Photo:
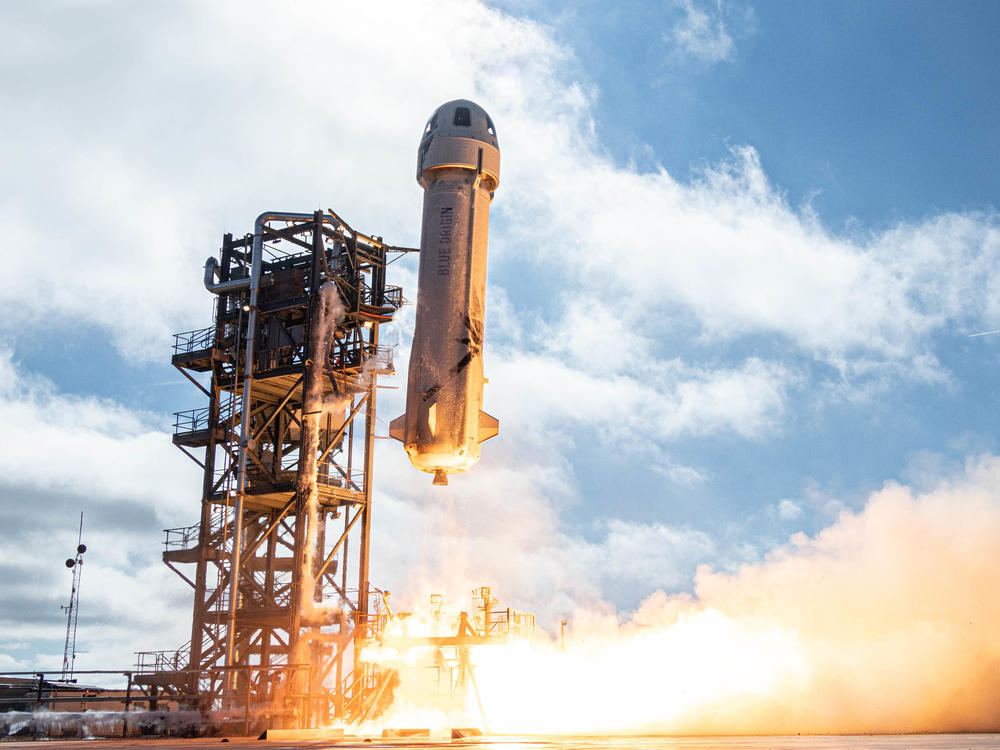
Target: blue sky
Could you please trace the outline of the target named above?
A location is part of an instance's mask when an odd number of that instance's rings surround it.
[[[509,600],[551,622],[590,606],[630,611],[656,590],[690,591],[698,564],[729,571],[764,558],[798,532],[815,535],[892,479],[919,491],[964,474],[966,462],[997,452],[995,372],[1000,336],[967,337],[1000,327],[1000,231],[995,207],[1000,171],[996,4],[703,2],[550,3],[446,0],[419,11],[400,2],[369,10],[309,2],[283,15],[264,2],[251,14],[239,3],[47,4],[3,8],[13,41],[0,58],[4,149],[0,194],[8,269],[0,283],[0,372],[7,433],[0,473],[2,503],[0,616],[11,636],[0,644],[0,667],[55,664],[61,654],[60,604],[69,582],[38,549],[71,549],[79,508],[94,523],[81,629],[94,660],[127,660],[132,649],[180,646],[188,623],[188,593],[158,561],[160,529],[194,523],[198,510],[198,468],[170,446],[171,412],[199,406],[198,394],[169,365],[170,333],[205,326],[211,311],[199,270],[226,231],[244,233],[261,210],[333,208],[355,226],[405,246],[419,241],[420,197],[412,166],[421,124],[440,102],[463,96],[483,103],[498,126],[503,165],[492,217],[486,360],[486,409],[501,419],[501,437],[484,446],[483,462],[444,493],[410,468],[397,444],[379,441],[374,578],[416,601],[430,588],[461,589],[492,582]],[[386,335],[396,343],[401,382],[413,319],[410,307]],[[409,299],[416,297],[414,260],[392,266]],[[379,417],[386,423],[402,411],[400,392],[385,391]]]
[[[583,75],[600,89],[594,115],[602,142],[618,160],[662,164],[673,174],[685,177],[691,165],[720,158],[731,143],[751,143],[764,155],[768,173],[796,205],[809,199],[823,219],[837,228],[851,218],[876,227],[899,218],[916,218],[933,211],[984,208],[998,188],[998,157],[995,142],[998,73],[993,63],[995,30],[1000,22],[1000,9],[991,2],[836,3],[832,4],[769,2],[702,5],[714,24],[721,20],[732,44],[725,59],[678,53],[665,38],[665,24],[685,18],[684,4],[633,2],[564,4],[515,2],[498,5],[528,12],[548,22],[577,52]]]
[[[593,122],[601,144],[619,164],[635,163],[640,170],[662,167],[684,181],[702,165],[724,158],[733,144],[750,144],[759,152],[766,174],[792,207],[808,206],[833,233],[854,236],[949,211],[992,210],[1000,179],[998,84],[994,35],[1000,23],[1000,9],[993,3],[707,3],[580,3],[569,9],[558,3],[509,2],[498,5],[542,19],[575,50],[581,78],[594,88]],[[998,402],[986,382],[988,363],[996,362],[996,339],[965,337],[971,330],[952,328],[933,342],[933,350],[955,378],[948,388],[900,383],[874,401],[814,405],[806,392],[779,434],[766,441],[733,444],[717,439],[687,441],[675,450],[711,466],[716,480],[700,500],[710,503],[703,511],[689,507],[691,488],[677,489],[678,508],[667,503],[624,508],[624,515],[645,521],[666,517],[674,522],[740,512],[782,492],[794,496],[814,481],[857,503],[889,477],[905,477],[910,460],[924,451],[953,455],[995,448],[990,405]],[[676,33],[693,11],[708,18],[704,52],[678,45]],[[621,477],[592,467],[593,481],[610,492]],[[774,341],[760,340],[727,347],[726,354],[774,346]]]

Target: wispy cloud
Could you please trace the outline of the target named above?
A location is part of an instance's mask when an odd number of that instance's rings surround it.
[[[674,7],[683,15],[664,36],[664,40],[670,44],[679,55],[709,64],[732,60],[736,54],[736,45],[728,21],[722,0],[674,0]],[[746,26],[751,26],[753,17],[752,10],[746,9],[741,13]],[[746,33],[746,28],[741,28],[741,33]]]

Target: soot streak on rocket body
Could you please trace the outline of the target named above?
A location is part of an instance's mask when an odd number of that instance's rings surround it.
[[[468,332],[468,336],[464,338],[454,339],[459,343],[468,345],[468,352],[451,370],[452,374],[456,374],[469,365],[473,358],[481,353],[482,337],[482,332],[481,327],[474,324],[469,314],[465,314],[463,320],[465,326]]]

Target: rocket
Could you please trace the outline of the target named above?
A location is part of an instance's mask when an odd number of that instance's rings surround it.
[[[480,459],[480,443],[498,434],[499,421],[481,410],[484,379],[482,358],[489,208],[499,181],[500,156],[495,127],[487,112],[471,101],[457,100],[441,105],[428,120],[418,149],[417,179],[424,192],[414,337],[409,363],[406,412],[390,423],[390,436],[402,441],[412,464],[419,470],[434,474],[434,485],[446,485],[448,473],[465,471]]]

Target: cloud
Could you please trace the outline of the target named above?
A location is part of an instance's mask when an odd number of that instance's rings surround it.
[[[770,346],[790,345],[791,351],[834,368],[841,376],[860,383],[889,374],[894,379],[941,380],[941,370],[933,352],[933,336],[993,318],[996,305],[988,293],[1000,283],[994,264],[1000,251],[1000,225],[994,212],[943,215],[859,237],[837,236],[807,215],[795,212],[768,180],[754,148],[735,148],[730,160],[703,168],[696,181],[684,186],[664,171],[645,173],[614,167],[594,152],[587,160],[555,159],[560,166],[510,199],[520,204],[549,204],[542,256],[548,268],[559,266],[581,286],[578,293],[615,300],[614,314],[628,334],[690,347],[692,341],[722,348],[763,335]],[[570,203],[556,198],[566,184],[574,185],[576,199]],[[627,246],[627,253],[610,261],[606,249]]]
[[[456,478],[446,494],[421,483],[397,447],[380,444],[375,557],[389,584],[410,591],[490,582],[552,618],[614,595],[627,607],[659,582],[682,584],[703,558],[740,557],[700,530],[610,520],[601,528],[568,529],[567,512],[587,495],[569,461],[573,439],[651,457],[672,482],[696,482],[708,472],[673,463],[669,444],[695,435],[763,439],[779,431],[803,385],[824,385],[840,399],[898,382],[945,382],[948,376],[936,355],[939,339],[954,329],[991,328],[1000,315],[1000,226],[995,211],[949,213],[853,233],[833,231],[807,210],[794,209],[768,177],[760,154],[747,144],[683,182],[666,171],[617,165],[598,142],[592,116],[597,92],[575,76],[573,55],[543,27],[470,0],[449,0],[427,6],[243,3],[68,6],[57,14],[26,5],[10,16],[11,43],[0,56],[4,139],[19,146],[0,153],[0,213],[11,252],[0,286],[4,330],[20,336],[71,324],[98,328],[131,360],[163,359],[170,333],[206,324],[212,299],[200,286],[200,263],[218,247],[220,232],[244,233],[261,209],[332,207],[359,228],[407,246],[418,243],[420,194],[412,175],[420,126],[439,102],[463,95],[481,100],[497,122],[505,162],[493,215],[487,401],[505,431],[472,474]],[[119,655],[164,617],[187,627],[188,607],[169,613],[158,592],[179,583],[155,561],[159,533],[135,531],[140,524],[177,525],[196,519],[199,472],[171,447],[162,417],[131,412],[112,402],[60,392],[42,378],[19,370],[8,353],[0,359],[1,421],[33,430],[30,444],[11,429],[0,443],[0,472],[8,497],[59,508],[58,494],[116,511],[126,502],[144,508],[145,518],[120,516],[99,548],[114,549],[113,561],[92,567],[106,611],[122,617],[121,630],[108,620],[106,648]],[[683,2],[682,42],[712,59],[726,59],[737,33],[717,6]],[[42,527],[3,553],[20,574],[44,569]],[[24,606],[60,602],[65,582],[47,577]],[[23,621],[23,639],[41,631],[58,652],[58,617],[40,631]],[[410,259],[391,269],[415,298]],[[842,508],[818,491],[814,501],[838,514]],[[642,543],[642,567],[628,556]],[[11,523],[29,524],[31,507]],[[442,41],[428,56],[426,37]]]
[[[597,93],[574,78],[572,51],[560,46],[544,27],[467,0],[450,0],[424,9],[400,2],[388,13],[357,6],[336,13],[323,3],[301,4],[292,12],[268,13],[272,5],[219,4],[170,10],[152,4],[126,14],[106,12],[100,33],[81,40],[74,32],[77,15],[102,11],[70,10],[58,20],[24,10],[13,19],[18,37],[65,40],[27,47],[17,64],[32,71],[30,87],[19,75],[6,76],[0,95],[18,116],[5,123],[8,138],[24,145],[1,156],[7,176],[0,204],[10,243],[21,248],[0,290],[9,326],[61,319],[100,325],[131,358],[158,358],[170,332],[198,326],[211,302],[198,284],[201,259],[216,248],[221,230],[246,231],[254,214],[272,204],[309,208],[331,204],[354,224],[404,244],[415,244],[420,202],[412,171],[418,126],[439,101],[459,94],[480,98],[499,125],[505,167],[494,216],[494,268],[529,262],[543,278],[560,278],[568,305],[599,301],[637,339],[684,344],[687,357],[705,356],[690,348],[691,342],[717,350],[761,334],[852,379],[941,378],[931,339],[957,325],[974,326],[999,319],[998,221],[993,211],[945,214],[856,236],[838,236],[807,211],[794,211],[766,175],[759,155],[751,146],[735,146],[730,159],[704,167],[691,182],[682,183],[662,169],[646,172],[612,163],[596,139],[591,108]],[[703,4],[682,2],[688,37],[700,29],[728,39],[723,15],[739,15],[729,6]],[[302,42],[292,45],[260,43],[252,60],[245,56],[247,40],[284,38],[282,29]],[[432,59],[424,54],[418,30],[432,28],[443,42]],[[257,107],[252,117],[235,117],[245,104],[279,95],[282,106]],[[44,255],[66,273],[37,275],[29,259]],[[317,94],[312,80],[337,80],[336,95]],[[353,30],[378,26],[379,43]],[[291,121],[282,112],[309,112]],[[54,208],[61,220],[43,221]],[[58,100],[62,117],[49,110]]]
[[[190,595],[183,583],[160,563],[161,528],[188,523],[197,517],[200,489],[196,467],[173,447],[161,417],[134,411],[108,400],[62,393],[43,377],[21,370],[7,349],[0,350],[0,422],[8,427],[0,437],[0,525],[4,530],[4,543],[0,548],[0,602],[0,622],[9,641],[0,648],[0,663],[47,669],[60,667],[66,618],[58,608],[69,599],[69,574],[62,561],[75,552],[79,511],[84,510],[84,540],[87,545],[81,587],[78,668],[93,669],[128,666],[135,650],[178,647],[187,638],[185,618],[175,615],[190,606]]]
[[[85,509],[83,541],[87,546],[81,580],[76,666],[80,669],[128,668],[134,661],[134,651],[177,648],[190,637],[191,589],[161,563],[162,532],[148,501],[135,503],[147,514],[143,521],[128,515],[119,518],[101,512],[101,496],[74,495],[64,491],[38,490],[1,481],[0,496],[3,506],[4,544],[0,552],[0,602],[0,622],[7,640],[0,645],[0,661],[12,664],[7,668],[58,670],[61,665],[67,617],[59,608],[69,602],[71,573],[62,563],[75,552],[79,511]],[[196,506],[196,495],[188,498]]]
[[[664,40],[673,43],[678,52],[701,62],[712,63],[731,60],[734,56],[736,51],[734,40],[727,30],[723,15],[722,0],[718,0],[714,3],[703,2],[697,4],[692,0],[675,0],[674,5],[685,14],[664,36]]]
[[[778,502],[777,511],[779,518],[783,521],[791,521],[800,517],[802,513],[802,509],[800,505],[789,499],[784,499]]]
[[[700,467],[687,465],[677,462],[673,457],[666,453],[654,443],[648,444],[649,466],[651,471],[664,477],[675,484],[685,486],[691,486],[708,481],[709,475],[705,469]]]
[[[50,381],[39,375],[20,371],[9,349],[0,349],[0,422],[7,425],[17,425],[28,432],[12,429],[0,433],[0,481],[26,488],[57,490],[102,503],[117,501],[145,501],[163,523],[176,523],[186,519],[190,498],[199,495],[198,483],[189,473],[191,462],[173,447],[162,416],[131,411],[110,400],[60,393]]]
[[[603,535],[597,542],[573,544],[573,555],[590,555],[589,572],[601,582],[603,590],[613,596],[619,594],[620,588],[630,584],[641,591],[662,588],[679,589],[688,584],[688,567],[692,561],[710,559],[717,550],[714,541],[702,531],[674,527],[660,523],[636,523],[613,519],[606,524]]]
[[[736,368],[712,370],[688,367],[679,362],[663,362],[656,368],[627,375],[578,370],[556,357],[510,351],[490,362],[491,381],[503,385],[491,387],[491,402],[516,429],[529,422],[533,429],[556,430],[574,423],[598,429],[606,441],[620,443],[669,440],[685,435],[706,435],[723,432],[753,439],[775,424],[784,408],[787,390],[795,381],[795,374],[778,365],[751,358]]]

